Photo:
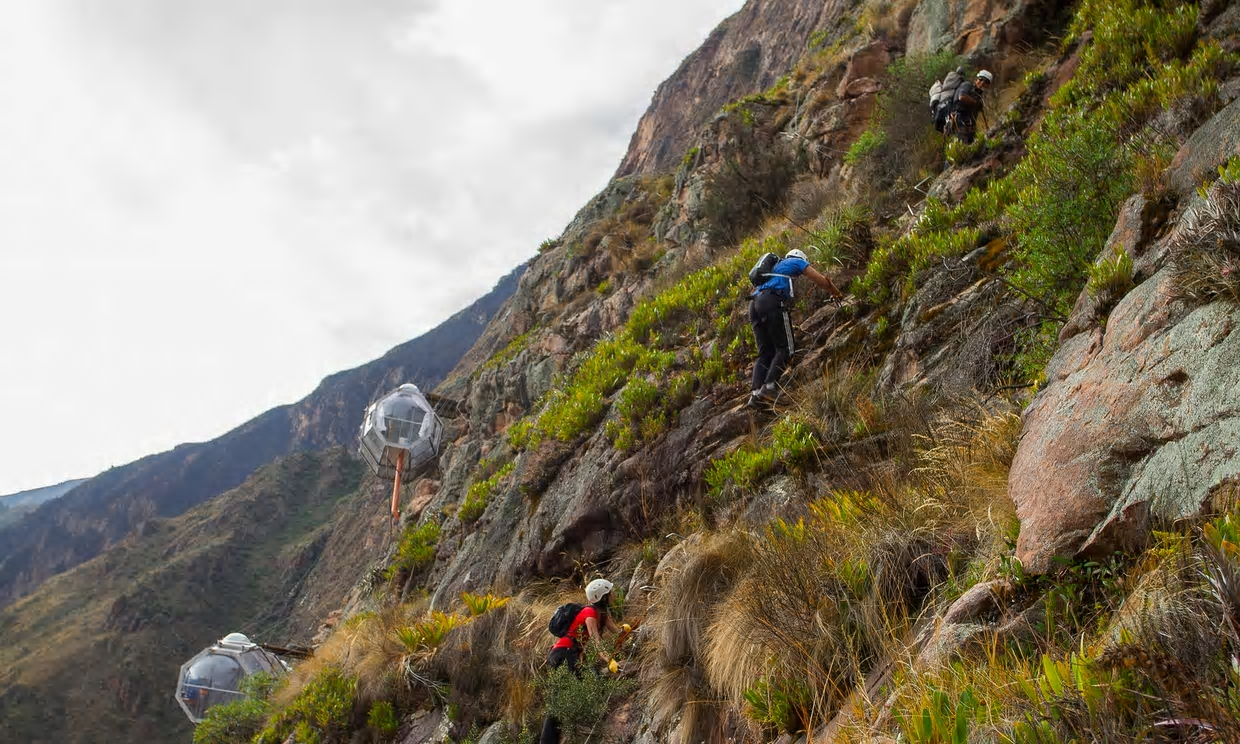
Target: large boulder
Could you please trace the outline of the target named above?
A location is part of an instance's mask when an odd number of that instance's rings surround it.
[[[1104,553],[1141,547],[1151,524],[1199,514],[1217,490],[1236,481],[1240,471],[1240,403],[1234,394],[1240,374],[1240,307],[1220,300],[1191,310],[1170,299],[1170,272],[1164,269],[1134,289],[1116,306],[1104,328],[1094,327],[1064,341],[1048,368],[1048,384],[1025,412],[1022,437],[1010,472],[1009,489],[1022,525],[1016,555],[1031,573],[1047,572],[1054,557]]]

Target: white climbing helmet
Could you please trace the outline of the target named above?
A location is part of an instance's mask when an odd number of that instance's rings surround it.
[[[591,603],[595,603],[611,592],[613,588],[613,584],[605,579],[595,579],[588,584],[586,588],[586,594],[587,600]]]
[[[993,75],[987,70],[982,69],[977,73],[976,78],[984,80],[988,83],[993,83]]]
[[[797,258],[807,262],[809,261],[808,256],[802,251],[798,249],[793,249],[786,254],[785,258]]]

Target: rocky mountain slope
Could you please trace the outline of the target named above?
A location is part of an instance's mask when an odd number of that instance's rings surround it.
[[[756,48],[797,48],[769,85],[701,117],[677,156],[663,135],[639,135],[621,172],[528,267],[512,297],[438,391],[458,401],[439,472],[406,485],[401,532],[376,571],[360,568],[315,652],[276,695],[221,710],[195,732],[198,742],[529,741],[550,709],[575,741],[1233,741],[1240,733],[1235,662],[1240,650],[1240,515],[1234,493],[1240,443],[1235,424],[1237,270],[1240,266],[1240,6],[1228,2],[910,3],[748,3]],[[746,409],[752,356],[745,273],[761,253],[799,248],[848,286],[852,301],[836,308],[820,290],[799,286],[794,315],[801,347],[774,413]],[[615,612],[642,627],[625,645],[604,649],[623,659],[623,676],[548,676],[546,618],[596,576],[616,583]],[[924,109],[929,83],[959,63],[996,72],[975,142],[935,134]],[[7,720],[64,707],[60,690],[33,677],[42,647],[10,661],[26,683],[0,682]],[[10,629],[67,626],[27,621],[54,600],[42,589],[3,615]],[[698,104],[665,85],[644,130]],[[321,551],[341,581],[313,607],[326,608],[348,573],[339,540]],[[707,44],[750,47],[733,20]],[[733,59],[725,54],[696,78],[722,77]],[[819,19],[810,34],[790,18]],[[181,518],[204,519],[214,501]],[[79,582],[88,564],[57,580]],[[127,610],[160,605],[153,594]]]
[[[151,519],[175,516],[242,483],[258,468],[290,453],[353,445],[361,413],[369,402],[400,382],[413,380],[429,389],[438,383],[461,359],[515,288],[522,271],[521,267],[499,282],[493,291],[422,336],[397,347],[373,362],[327,377],[310,395],[294,404],[273,409],[210,442],[183,445],[110,470],[80,485],[70,495],[47,504],[18,522],[0,530],[0,608],[34,590],[49,578],[100,554]]]

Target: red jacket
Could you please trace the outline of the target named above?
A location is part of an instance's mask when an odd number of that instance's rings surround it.
[[[599,619],[597,610],[592,605],[585,605],[570,625],[568,632],[564,637],[558,638],[552,649],[572,648],[576,642],[577,648],[583,648],[588,637],[588,629],[585,622],[587,618]]]

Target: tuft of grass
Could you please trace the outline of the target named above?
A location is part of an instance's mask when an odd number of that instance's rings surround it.
[[[1177,298],[1193,303],[1204,303],[1216,299],[1223,299],[1235,303],[1240,302],[1240,183],[1221,179],[1208,190],[1206,200],[1188,216],[1188,227],[1178,234],[1171,246],[1172,287]]]
[[[776,453],[774,449],[766,447],[760,448],[742,447],[712,461],[703,476],[710,495],[716,498],[722,497],[730,486],[743,491],[752,491],[762,479],[774,470],[776,463]]]
[[[507,604],[511,598],[503,597],[497,597],[493,594],[477,595],[471,594],[467,592],[462,592],[461,597],[462,601],[466,606],[471,617],[476,617],[500,608]]]
[[[1104,257],[1097,261],[1090,267],[1087,287],[1089,294],[1100,307],[1111,307],[1133,287],[1134,266],[1131,256],[1121,247],[1117,247],[1109,257]]]
[[[469,523],[477,521],[484,512],[489,502],[490,496],[502,480],[512,473],[515,467],[515,461],[509,461],[488,477],[472,484],[467,492],[466,498],[457,512],[457,516],[462,522]]]
[[[402,535],[393,560],[388,569],[388,577],[392,578],[399,572],[417,572],[429,566],[434,560],[441,528],[437,521],[431,520],[421,524],[407,528]]]

